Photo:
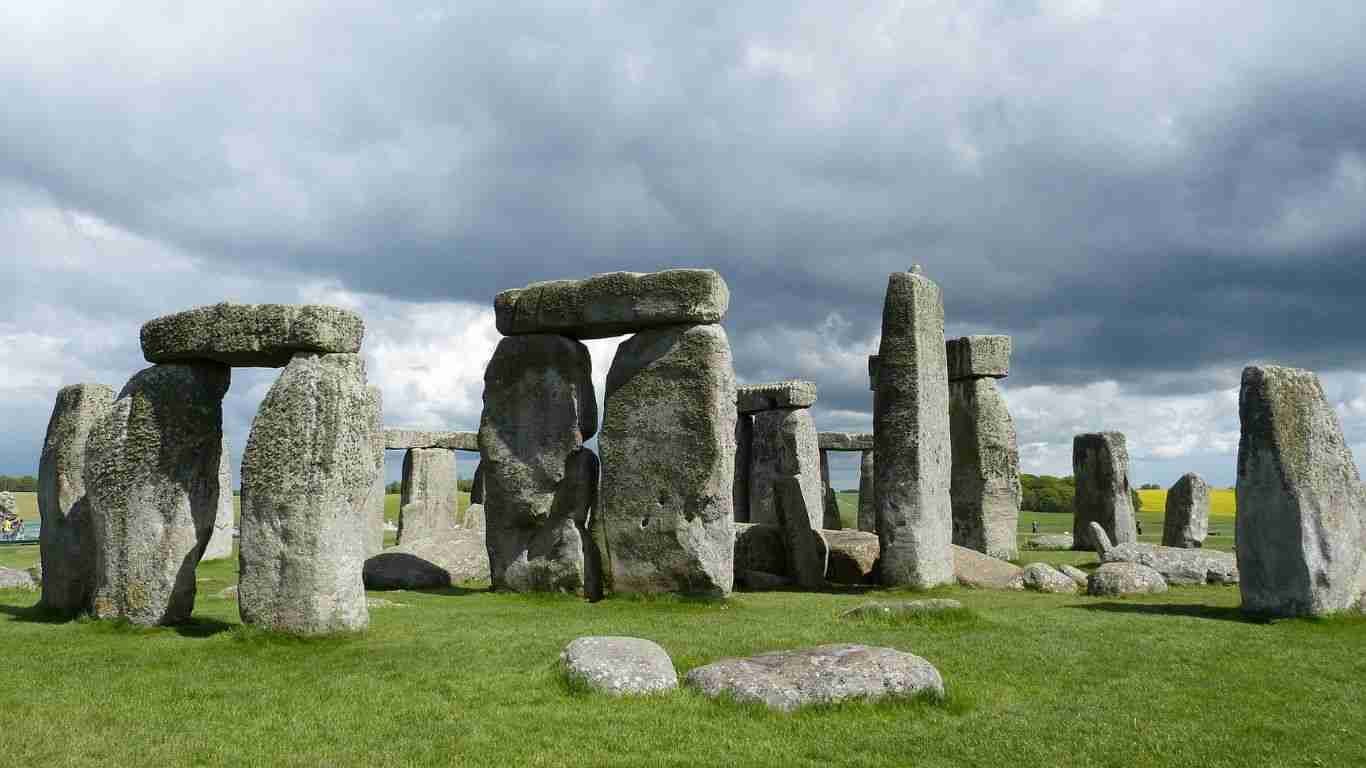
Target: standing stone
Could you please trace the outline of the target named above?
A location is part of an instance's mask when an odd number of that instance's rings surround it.
[[[1351,609],[1359,604],[1366,575],[1363,559],[1363,517],[1366,507],[1359,475],[1333,408],[1329,405],[1317,377],[1311,371],[1275,366],[1250,366],[1243,370],[1240,394],[1240,437],[1237,483],[1236,549],[1243,609],[1250,613],[1275,616],[1318,616]]]
[[[605,416],[599,441],[604,464],[601,514],[594,516],[594,538],[602,555],[605,587],[620,593],[678,592],[721,596],[730,593],[733,581],[733,488],[736,393],[730,348],[724,329],[715,325],[669,327],[642,332],[620,344],[608,375]]]
[[[42,568],[42,605],[52,612],[71,615],[89,608],[94,588],[94,545],[83,473],[88,435],[93,424],[113,403],[116,394],[112,388],[101,384],[79,384],[62,388],[58,393],[48,426],[39,466],[38,505],[41,520],[40,549]]]
[[[482,505],[484,502],[485,486],[483,474],[483,463],[481,459],[476,465],[471,482],[470,501],[471,506],[477,504]]]
[[[397,545],[415,539],[428,537],[456,528],[458,481],[455,451],[440,448],[430,449],[414,448],[405,452],[402,475],[400,509],[397,538]]]
[[[1096,546],[1089,527],[1090,522],[1097,522],[1115,544],[1137,542],[1136,520],[1133,508],[1128,473],[1129,464],[1125,436],[1120,432],[1083,433],[1074,437],[1073,466],[1076,489],[1074,501],[1073,550],[1094,550]]]
[[[751,515],[749,506],[750,488],[749,484],[752,466],[753,416],[749,414],[737,414],[735,438],[736,442],[735,467],[732,498],[735,512],[734,517],[735,522],[750,522]]]
[[[875,397],[875,493],[878,509],[878,530],[882,546],[881,577],[885,585],[924,588],[953,582],[950,427],[942,294],[938,285],[918,273],[895,273],[890,275],[884,308]]]
[[[860,470],[858,520],[858,531],[877,533],[877,509],[875,493],[875,451],[867,450],[861,453]]]
[[[596,504],[598,465],[596,456],[582,444],[596,432],[597,412],[588,348],[573,339],[548,333],[503,338],[485,371],[484,405],[479,433],[483,470],[486,542],[493,588],[520,591],[551,591],[590,592],[598,585],[592,553],[586,558],[588,516]]]
[[[829,463],[829,451],[822,449],[819,453],[820,459],[820,473],[823,495],[823,519],[822,528],[828,530],[838,530],[842,527],[836,492],[831,485]]]
[[[211,535],[218,509],[222,440],[222,401],[230,382],[230,368],[216,363],[155,365],[136,374],[90,428],[84,470],[95,552],[93,612],[98,618],[121,618],[138,625],[172,624],[186,621],[192,613],[196,592],[195,568]]]
[[[217,502],[217,509],[211,535],[200,561],[224,559],[231,556],[233,545],[233,530],[235,522],[231,477],[230,452],[226,435],[222,441],[218,474],[218,482],[219,492]]]
[[[790,575],[800,586],[817,589],[823,585],[828,552],[825,540],[819,536],[825,515],[823,487],[816,429],[809,409],[767,410],[755,414],[752,450],[751,499],[751,520],[760,523],[777,523],[787,532]]]
[[[239,607],[243,623],[292,634],[319,634],[361,630],[369,624],[361,573],[367,548],[368,500],[378,468],[375,446],[375,403],[367,389],[365,363],[358,354],[296,354],[267,394],[255,418],[243,458],[241,528],[239,543]]]
[[[369,396],[372,419],[371,447],[375,454],[376,471],[365,501],[367,528],[365,543],[365,554],[367,558],[375,556],[384,549],[385,532],[385,513],[387,490],[386,483],[385,434],[382,426],[383,422],[382,392],[378,386],[368,386],[367,391]]]
[[[1183,548],[1201,548],[1208,532],[1208,521],[1210,502],[1209,486],[1197,473],[1186,473],[1168,491],[1166,499],[1162,545]]]
[[[951,491],[953,514],[953,543],[1002,559],[1013,559],[1018,556],[1017,531],[1021,493],[1018,451],[1015,427],[1003,396],[993,378],[974,378],[951,382],[950,387],[950,418],[953,461]]]

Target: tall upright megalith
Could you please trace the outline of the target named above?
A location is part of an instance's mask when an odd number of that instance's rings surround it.
[[[874,409],[875,473],[882,580],[885,585],[925,588],[954,581],[952,550],[951,459],[948,388],[942,292],[936,284],[916,271],[890,275],[883,311]]]
[[[457,527],[458,484],[455,451],[441,448],[412,448],[405,452],[402,470],[400,509],[397,538],[397,544],[446,532]]]
[[[212,532],[218,510],[222,441],[221,402],[230,382],[230,368],[219,363],[158,364],[137,373],[91,427],[87,440],[84,476],[93,533],[95,577],[91,608],[98,618],[120,618],[139,625],[174,624],[190,618],[196,594],[195,569]]]
[[[577,340],[557,334],[530,334],[505,337],[498,345],[485,371],[484,405],[478,437],[483,467],[485,535],[493,587],[506,590],[590,592],[597,588],[596,553],[584,554],[588,541],[588,518],[597,502],[598,460],[583,443],[597,431],[597,404],[591,377],[591,360],[587,348]]]
[[[1242,373],[1239,406],[1241,427],[1237,481],[1236,553],[1243,609],[1251,614],[1275,616],[1319,616],[1360,607],[1366,580],[1364,517],[1366,505],[1358,471],[1333,408],[1329,405],[1317,377],[1310,371],[1277,366],[1248,366]]]
[[[857,529],[864,532],[877,533],[877,509],[875,493],[875,451],[870,449],[861,452]]]
[[[114,389],[103,384],[78,384],[62,388],[58,393],[48,425],[39,466],[38,505],[41,520],[40,551],[43,573],[41,603],[48,610],[62,614],[73,615],[89,608],[94,586],[94,543],[83,475],[87,440],[91,427],[101,414],[111,406],[115,398]]]
[[[1197,473],[1187,473],[1180,478],[1169,489],[1166,497],[1162,545],[1180,548],[1201,548],[1208,532],[1208,521],[1210,506],[1210,492],[1208,484]]]
[[[952,465],[951,495],[953,510],[953,543],[1002,559],[1013,559],[1018,555],[1017,530],[1021,494],[1017,438],[1013,420],[996,380],[1008,375],[1012,342],[1009,336],[967,336],[947,341],[946,348],[949,376]]]
[[[368,512],[366,505],[378,469],[375,443],[376,402],[367,389],[365,363],[357,353],[295,353],[264,399],[252,425],[242,464],[242,503],[239,548],[239,609],[244,623],[286,633],[308,635],[360,630],[369,624],[361,572],[367,549]]]
[[[754,425],[751,437],[750,518],[752,522],[782,525],[786,536],[789,575],[801,586],[815,588],[823,586],[828,556],[828,546],[819,532],[824,527],[825,515],[823,456],[810,407],[816,400],[816,384],[807,380],[739,387],[737,391],[737,411],[752,416]]]
[[[1137,529],[1128,474],[1129,461],[1125,436],[1120,432],[1081,433],[1073,438],[1073,471],[1076,487],[1074,506],[1073,550],[1094,550],[1096,546],[1090,528],[1092,522],[1099,524],[1115,545],[1137,542]]]
[[[385,452],[385,434],[383,426],[383,396],[379,387],[372,385],[367,387],[370,404],[370,411],[373,417],[371,440],[371,447],[375,454],[376,471],[365,501],[366,521],[365,554],[367,558],[378,554],[384,549],[385,531],[386,475]]]
[[[225,435],[221,447],[218,474],[218,485],[219,489],[213,530],[200,561],[224,559],[231,556],[233,547],[233,530],[235,526],[235,514],[231,481],[231,470],[229,444]]]

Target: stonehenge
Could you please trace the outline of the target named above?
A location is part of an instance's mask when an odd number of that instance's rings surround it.
[[[200,561],[224,559],[231,556],[233,548],[233,530],[235,526],[235,519],[231,481],[230,454],[227,439],[224,435],[219,456],[218,481],[219,492],[213,527],[210,538],[201,556]]]
[[[870,489],[865,500],[863,473],[867,472],[871,484],[873,441],[873,435],[869,433],[822,432],[818,436],[818,444],[821,456],[821,476],[824,489],[825,509],[825,529],[834,530],[842,528],[835,491],[830,484],[828,455],[831,451],[844,452],[858,451],[861,455],[860,478],[860,523],[857,530],[875,531],[874,527],[864,528],[861,523],[865,504],[872,510],[872,495]]]
[[[405,453],[402,468],[402,478],[397,543],[403,543],[455,528],[457,521],[457,471],[454,451],[440,448],[410,448]]]
[[[152,363],[212,361],[231,366],[283,368],[299,352],[332,353],[358,353],[365,333],[363,321],[355,313],[339,308],[321,305],[235,304],[221,303],[161,317],[144,324],[141,330],[141,345],[145,358]]]
[[[952,453],[951,493],[953,516],[953,543],[1004,559],[1014,559],[1018,553],[1016,534],[1021,496],[1017,440],[1013,420],[995,380],[1008,375],[1011,340],[1009,336],[968,336],[946,342],[950,400],[949,405]]]
[[[1125,544],[1137,541],[1136,521],[1128,475],[1129,463],[1125,436],[1117,431],[1076,435],[1073,442],[1073,471],[1076,484],[1076,494],[1074,498],[1073,549],[1094,550],[1098,544],[1093,540],[1090,522],[1098,523],[1112,543]]]
[[[1166,496],[1162,542],[1163,546],[1186,548],[1201,548],[1208,533],[1208,522],[1210,502],[1209,487],[1197,473],[1187,473],[1171,486]]]
[[[721,276],[711,269],[675,269],[651,273],[611,272],[580,280],[560,280],[534,283],[523,288],[504,291],[495,296],[496,329],[505,336],[547,333],[582,339],[606,338],[670,326],[714,325],[720,322],[729,307],[729,290]]]

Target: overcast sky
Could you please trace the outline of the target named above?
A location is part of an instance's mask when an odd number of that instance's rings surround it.
[[[370,379],[384,389],[387,424],[474,429],[480,416],[482,369],[498,339],[490,308],[495,291],[541,279],[680,266],[716,267],[731,286],[730,337],[741,382],[803,376],[820,384],[820,429],[871,429],[865,358],[876,347],[887,273],[919,263],[944,289],[949,334],[1008,333],[1016,340],[1012,376],[1004,382],[1027,472],[1068,474],[1073,433],[1116,428],[1128,434],[1133,481],[1168,484],[1193,469],[1220,486],[1235,481],[1238,371],[1253,360],[1309,367],[1319,372],[1358,458],[1366,452],[1366,46],[1366,2],[1021,0],[920,2],[536,3],[519,10],[504,2],[281,2],[237,5],[93,1],[0,3],[0,280],[0,473],[34,473],[56,389],[95,380],[119,387],[141,366],[138,326],[159,315],[218,300],[340,303],[364,314]],[[274,371],[236,370],[224,425],[238,455]],[[853,457],[835,462],[835,485],[856,485]],[[592,344],[599,385],[615,345]]]

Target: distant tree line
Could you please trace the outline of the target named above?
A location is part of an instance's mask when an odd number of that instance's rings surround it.
[[[1075,494],[1075,480],[1073,476],[1061,477],[1026,474],[1022,473],[1020,477],[1022,493],[1021,510],[1043,513],[1072,513]],[[1131,489],[1131,498],[1135,512],[1142,508],[1141,500],[1136,490]]]
[[[37,478],[31,475],[19,476],[12,476],[0,475],[0,491],[17,492],[36,492],[38,483]]]

